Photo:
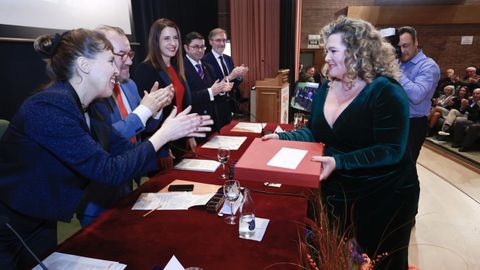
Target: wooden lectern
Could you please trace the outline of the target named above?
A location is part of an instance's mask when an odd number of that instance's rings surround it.
[[[278,73],[275,78],[267,78],[264,80],[257,80],[256,85],[255,104],[256,122],[271,123],[288,123],[289,92],[289,80],[288,82],[289,73],[288,69],[278,70]]]

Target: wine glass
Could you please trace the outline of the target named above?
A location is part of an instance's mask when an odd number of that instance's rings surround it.
[[[217,152],[217,157],[218,161],[222,164],[223,172],[220,176],[221,179],[227,179],[226,171],[226,167],[225,166],[230,156],[230,151],[228,148],[220,147]]]
[[[226,180],[223,187],[224,196],[226,200],[229,204],[231,209],[231,215],[225,218],[225,222],[228,224],[233,225],[235,224],[234,206],[235,201],[239,198],[240,194],[240,185],[239,181],[235,180]]]

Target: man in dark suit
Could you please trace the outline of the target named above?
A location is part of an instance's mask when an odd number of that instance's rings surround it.
[[[235,67],[232,58],[224,53],[227,39],[226,31],[220,28],[215,28],[209,32],[209,42],[212,47],[212,50],[206,54],[203,60],[212,66],[214,70],[216,79],[222,80],[226,80],[230,82],[235,82],[230,97],[236,99],[229,102],[230,103],[225,103],[219,106],[219,110],[224,114],[224,118],[229,120],[226,124],[230,123],[232,110],[238,113],[238,103],[240,102],[241,96],[239,85],[241,82],[244,75],[248,72],[248,68],[243,65]]]
[[[214,121],[213,131],[218,131],[224,124],[229,122],[229,119],[225,119],[224,113],[219,113],[217,106],[217,104],[221,104],[226,102],[226,97],[224,93],[229,92],[234,84],[223,80],[215,79],[213,68],[208,64],[204,63],[201,59],[203,58],[205,49],[205,40],[203,36],[196,32],[191,32],[186,35],[184,41],[184,47],[186,54],[184,61],[185,75],[191,92],[192,100],[192,111],[202,115],[210,115]]]

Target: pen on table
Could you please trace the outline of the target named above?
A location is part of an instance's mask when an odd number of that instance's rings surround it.
[[[145,217],[156,210],[162,207],[162,204],[159,204],[158,206],[152,209],[143,215],[143,217]]]

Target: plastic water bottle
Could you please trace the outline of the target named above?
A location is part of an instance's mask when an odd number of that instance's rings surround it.
[[[244,238],[249,238],[253,236],[255,232],[255,214],[253,201],[249,190],[245,187],[244,191],[242,203],[240,207],[240,214],[239,231],[239,235]]]

